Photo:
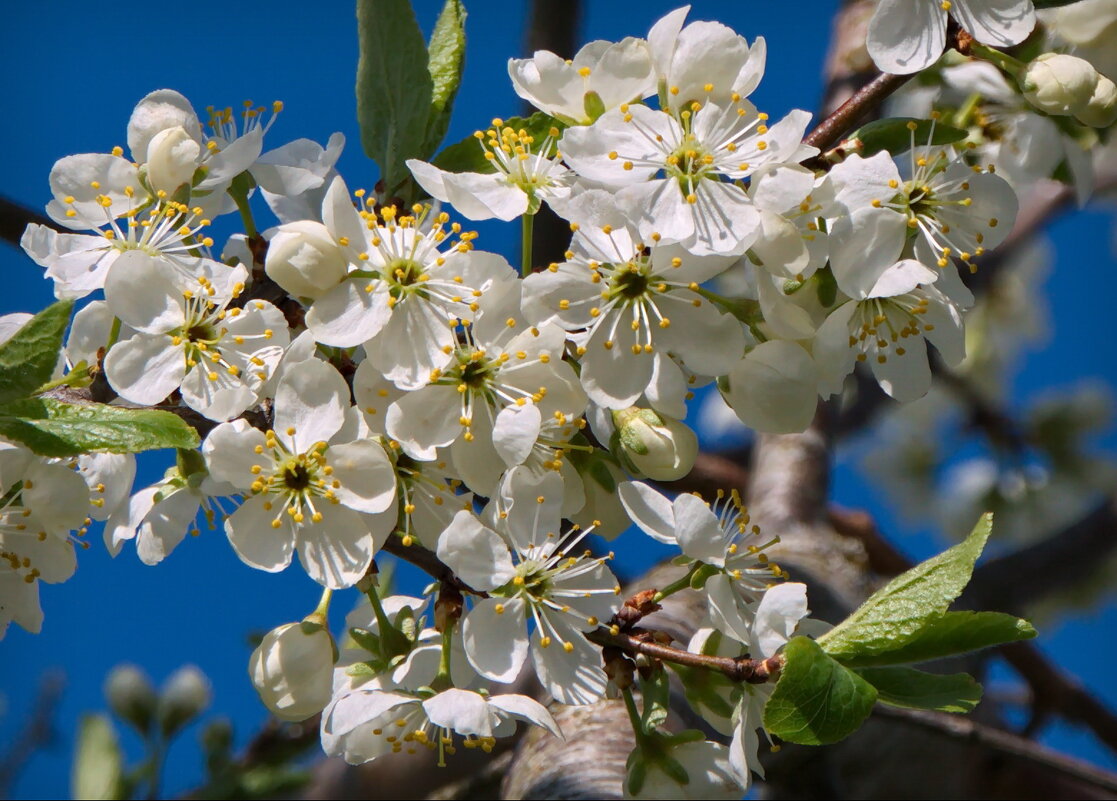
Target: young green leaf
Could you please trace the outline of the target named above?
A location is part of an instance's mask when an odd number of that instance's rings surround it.
[[[963,611],[965,612],[947,612],[944,616],[930,621],[905,643],[891,650],[872,653],[855,653],[836,657],[844,664],[851,667],[877,666],[918,663],[969,652],[1005,643],[1034,638],[1037,633],[1029,622],[1004,613]]]
[[[466,10],[461,0],[447,0],[435,25],[428,48],[428,68],[432,81],[431,114],[422,158],[426,158],[434,152],[444,137],[449,123],[453,102],[459,87],[464,64],[465,48],[465,29]]]
[[[805,637],[793,637],[782,651],[786,662],[774,691],[765,706],[763,725],[768,732],[790,742],[806,745],[822,745],[837,742],[857,730],[870,713],[877,696],[877,690],[863,678],[828,656],[815,641]]]
[[[100,404],[68,404],[51,398],[34,398],[0,406],[0,436],[22,443],[40,455],[55,457],[72,456],[91,451],[104,451],[116,453],[131,453],[160,448],[196,448],[199,443],[197,432],[173,413],[151,409],[129,409]]]
[[[64,336],[74,301],[66,300],[57,302],[35,315],[9,339],[0,345],[0,403],[28,397],[37,389],[49,381],[58,362]]]
[[[860,658],[895,650],[909,641],[931,621],[944,615],[951,602],[960,595],[972,575],[973,567],[991,533],[992,514],[985,514],[965,541],[907,571],[876,592],[845,620],[817,641],[828,654],[845,663],[855,657]]]
[[[409,0],[357,0],[359,58],[356,81],[357,113],[363,147],[367,155],[379,165],[384,191],[391,195],[409,176],[404,162],[409,158],[423,158],[431,112],[433,84],[428,65],[427,48]]]
[[[967,137],[967,132],[941,122],[908,118],[888,118],[868,123],[847,136],[836,149],[843,157],[855,153],[867,158],[885,150],[896,155],[908,151],[914,142],[915,146],[938,145],[950,144],[961,141]]]
[[[71,797],[77,799],[124,799],[122,777],[122,757],[115,729],[111,720],[106,715],[97,714],[83,716],[80,724],[71,776]]]
[[[943,675],[929,673],[907,667],[862,668],[856,672],[877,689],[879,701],[890,705],[913,709],[927,709],[959,714],[969,713],[976,707],[982,696],[982,686],[966,673]]]

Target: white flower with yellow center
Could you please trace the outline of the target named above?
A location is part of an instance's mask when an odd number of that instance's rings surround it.
[[[349,764],[361,764],[391,753],[417,754],[421,748],[438,754],[438,765],[445,765],[445,757],[455,755],[458,745],[491,753],[497,737],[510,736],[515,731],[517,719],[538,726],[561,738],[561,733],[549,712],[538,702],[526,696],[511,694],[489,696],[463,689],[451,688],[435,693],[428,688],[425,692],[384,691],[359,689],[339,696],[324,710],[322,720],[322,739],[325,752],[330,756],[342,756]]]
[[[509,222],[523,215],[537,213],[543,201],[566,199],[570,193],[574,175],[555,159],[555,141],[559,135],[559,128],[551,128],[548,137],[538,146],[527,129],[506,127],[501,119],[494,119],[492,128],[474,134],[492,170],[488,172],[450,173],[426,162],[413,159],[406,162],[418,182],[432,197],[451,204],[457,212],[472,220],[499,219]]]
[[[376,549],[393,527],[396,515],[387,513],[396,500],[396,482],[391,463],[378,442],[363,436],[349,401],[349,389],[341,375],[328,364],[312,359],[288,366],[276,390],[274,430],[263,432],[240,420],[218,426],[208,436],[203,448],[212,477],[227,482],[246,496],[239,509],[225,520],[225,532],[241,559],[253,567],[275,573],[287,567],[296,548],[305,571],[319,583],[335,589],[352,585],[364,576]]]
[[[289,340],[285,318],[277,308],[263,301],[251,301],[242,308],[230,306],[243,289],[248,273],[242,265],[230,268],[217,264],[188,279],[141,252],[131,251],[118,259],[105,287],[110,310],[137,332],[112,346],[103,361],[108,382],[125,399],[145,405],[157,404],[178,388],[185,404],[211,419],[225,421],[241,413],[256,401],[258,390],[270,376]]]
[[[567,129],[560,144],[566,163],[580,176],[616,190],[617,203],[635,223],[643,242],[681,243],[693,253],[742,254],[760,235],[760,217],[740,181],[770,163],[795,163],[816,152],[801,143],[810,115],[797,109],[769,129],[766,116],[735,92],[724,105],[694,102],[675,116],[640,105],[626,105],[607,113],[591,126]]]
[[[749,514],[736,490],[727,495],[719,490],[717,500],[711,505],[696,495],[681,494],[672,501],[641,482],[627,482],[620,485],[618,493],[633,522],[650,537],[662,543],[678,546],[687,558],[707,565],[711,571],[702,588],[706,596],[710,616],[717,628],[741,640],[747,640],[751,616],[747,607],[786,574],[766,556],[764,550],[779,541],[777,537],[764,541],[758,527],[750,524]]]
[[[723,314],[701,294],[701,285],[725,270],[733,259],[718,255],[696,256],[679,245],[663,245],[641,237],[614,206],[607,192],[585,191],[571,207],[577,217],[590,222],[578,226],[565,261],[527,277],[524,282],[525,311],[531,318],[561,326],[578,342],[582,366],[581,382],[592,401],[608,408],[621,409],[630,406],[654,383],[665,403],[679,405],[689,388],[674,358],[695,374],[721,375],[741,357],[745,344],[743,328],[734,317]]]
[[[965,358],[965,334],[961,312],[956,302],[938,287],[942,277],[951,273],[928,267],[921,262],[908,259],[896,263],[879,275],[869,289],[838,305],[818,329],[811,350],[820,375],[820,391],[824,396],[841,391],[843,381],[858,361],[867,363],[884,391],[901,403],[914,400],[926,394],[932,384],[926,342],[933,343],[948,366],[956,366]]]
[[[999,245],[1013,229],[1018,207],[1017,195],[1006,181],[989,170],[967,165],[963,159],[943,148],[915,148],[913,140],[909,179],[903,179],[890,154],[884,151],[867,159],[854,155],[832,169],[827,180],[834,193],[834,203],[823,213],[831,221],[829,239],[830,261],[839,289],[851,296],[863,295],[874,286],[882,274],[900,260],[910,237],[916,258],[928,265],[943,268],[944,284],[961,301],[967,297],[956,275],[946,269],[955,257],[975,272],[977,261],[986,251]]]
[[[35,262],[46,269],[46,277],[53,280],[56,298],[80,298],[105,286],[108,275],[119,256],[129,252],[138,252],[160,261],[169,270],[175,270],[192,277],[203,265],[212,263],[208,250],[214,241],[203,232],[209,223],[200,207],[191,208],[160,196],[152,205],[145,196],[137,196],[133,185],[128,185],[122,198],[116,199],[109,195],[101,195],[98,205],[101,214],[92,213],[83,219],[81,227],[96,230],[96,234],[64,234],[42,225],[29,224],[21,239],[21,247]]]
[[[484,677],[506,684],[516,679],[530,651],[537,675],[548,692],[562,704],[587,704],[602,698],[607,682],[597,649],[583,634],[608,621],[619,605],[620,586],[602,558],[575,551],[579,542],[593,527],[561,534],[562,478],[553,471],[538,476],[518,467],[486,511],[491,527],[467,511],[459,512],[439,542],[437,554],[469,587],[488,592],[490,596],[476,603],[462,621],[465,649],[471,665]]]
[[[572,367],[563,360],[565,338],[562,330],[552,325],[528,326],[520,314],[520,282],[514,281],[483,299],[477,321],[461,330],[461,340],[446,350],[450,363],[431,377],[433,382],[398,399],[388,407],[387,432],[413,458],[425,461],[436,460],[438,448],[448,447],[455,472],[477,493],[490,493],[500,473],[527,460],[537,443],[544,420],[559,414],[567,418],[579,417],[587,401]]]
[[[572,60],[566,60],[548,51],[537,51],[531,59],[509,59],[508,70],[514,90],[522,98],[537,108],[569,124],[577,125],[591,123],[603,113],[624,103],[637,102],[656,92],[655,74],[647,42],[629,36],[620,42],[594,41],[582,47]]]

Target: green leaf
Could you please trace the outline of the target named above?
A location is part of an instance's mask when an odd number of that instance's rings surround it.
[[[915,146],[938,145],[950,144],[964,140],[968,134],[964,130],[936,121],[907,118],[889,118],[868,123],[847,136],[838,149],[845,154],[856,153],[866,158],[886,150],[895,155],[908,151],[914,142]],[[915,124],[914,132],[909,126],[909,122]]]
[[[985,514],[965,541],[903,573],[873,595],[847,618],[817,641],[829,655],[849,665],[854,658],[861,659],[895,650],[912,640],[918,632],[933,620],[943,616],[951,602],[961,593],[971,577],[974,564],[991,533],[992,514]]]
[[[450,119],[453,102],[459,87],[464,64],[465,48],[465,29],[466,10],[461,0],[447,0],[435,25],[428,48],[428,70],[432,81],[431,114],[426,135],[423,158],[429,158],[444,138]]]
[[[71,797],[75,799],[117,799],[126,797],[122,794],[122,757],[115,729],[110,719],[105,714],[83,715],[79,729],[71,778]]]
[[[100,404],[69,404],[50,398],[33,398],[0,406],[0,436],[20,442],[41,455],[55,457],[72,456],[91,451],[130,453],[162,448],[192,449],[199,445],[198,433],[177,416],[168,412],[150,409],[129,409]]]
[[[966,611],[949,613],[931,621],[911,639],[897,648],[880,653],[857,653],[837,659],[851,667],[862,667],[918,663],[969,652],[1005,643],[1034,638],[1037,632],[1029,622],[1003,613]]]
[[[428,67],[427,48],[409,0],[357,0],[359,58],[356,83],[357,113],[363,147],[367,155],[379,165],[385,193],[392,194],[408,177],[405,161],[410,158],[423,158],[431,112],[433,84]]]
[[[642,707],[641,722],[645,733],[653,732],[666,721],[669,712],[670,698],[670,686],[668,672],[660,665],[647,680],[641,677]]]
[[[828,656],[814,641],[802,636],[790,639],[783,652],[786,662],[774,691],[765,706],[763,724],[768,732],[788,741],[805,745],[823,745],[840,741],[858,729],[870,712],[877,697],[877,690],[863,678]]]
[[[28,397],[37,389],[50,380],[62,349],[63,339],[74,301],[67,300],[57,302],[35,315],[10,338],[0,346],[0,403]]]
[[[907,667],[879,667],[859,669],[857,673],[876,688],[879,701],[886,704],[912,709],[927,709],[959,714],[969,713],[976,707],[982,696],[982,687],[970,675],[963,673],[945,675],[929,673]]]
[[[495,172],[495,168],[485,156],[485,151],[476,137],[471,135],[447,147],[434,158],[433,164],[443,170],[450,172],[467,172],[488,173]],[[565,128],[565,124],[542,112],[535,112],[529,117],[512,117],[502,120],[501,128],[510,127],[516,130],[524,129],[534,138],[536,146],[541,146],[553,127],[561,131]]]

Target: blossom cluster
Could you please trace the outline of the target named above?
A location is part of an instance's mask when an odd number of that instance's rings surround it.
[[[790,583],[766,552],[776,539],[758,529],[737,495],[667,497],[643,481],[680,479],[693,466],[697,440],[682,420],[696,388],[713,382],[741,421],[760,432],[799,432],[861,362],[898,401],[919,398],[931,387],[928,343],[949,366],[965,358],[964,312],[974,299],[961,279],[1011,232],[1018,209],[1015,188],[993,165],[1009,141],[939,143],[913,123],[905,152],[854,153],[825,170],[807,134],[811,115],[799,109],[773,119],[749,100],[764,75],[766,47],[714,22],[686,22],[686,7],[665,16],[644,37],[588,44],[570,62],[544,51],[508,64],[512,85],[540,113],[521,127],[497,118],[471,140],[478,171],[455,173],[416,159],[407,164],[430,200],[410,204],[349,187],[335,169],[344,138],[263,146],[282,106],[211,109],[204,125],[186,97],[167,89],[141,99],[127,125],[128,152],[66,156],[50,173],[52,227],[31,225],[22,243],[62,298],[85,298],[63,355],[67,368],[88,370],[126,404],[176,408],[209,421],[200,452],[184,452],[160,482],[132,493],[133,457],[95,453],[68,461],[39,457],[15,443],[0,450],[5,505],[0,511],[0,622],[39,629],[38,581],[63,581],[75,570],[73,532],[105,520],[105,544],[115,555],[130,539],[148,565],[168,557],[201,518],[223,529],[238,558],[256,569],[277,573],[297,561],[324,589],[323,606],[305,620],[273,630],[253,655],[249,672],[266,705],[286,720],[320,715],[325,751],[358,764],[400,750],[489,749],[521,721],[561,734],[546,708],[533,698],[498,691],[531,669],[550,699],[586,705],[615,692],[594,633],[616,631],[623,590],[592,535],[613,539],[633,521],[644,536],[676,547],[709,611],[707,624],[687,647],[695,653],[768,658],[795,633],[811,631],[804,585]],[[677,759],[710,784],[687,792],[738,797],[758,765],[760,717],[770,686],[745,684],[726,691],[727,716],[696,710],[731,743],[680,744]],[[528,221],[545,204],[569,224],[573,237],[561,261],[515,269],[454,218]],[[384,550],[432,552],[451,573],[423,597],[378,594],[374,558]],[[958,0],[950,13],[995,43],[1018,42],[1032,3],[990,20],[980,0]],[[324,618],[332,592],[356,586],[366,598],[350,615],[339,647]],[[869,45],[904,22],[898,2],[881,1]],[[238,212],[245,228],[216,252],[210,225]],[[257,232],[250,200],[261,195],[278,223]],[[938,32],[950,4],[935,2],[927,22]]]

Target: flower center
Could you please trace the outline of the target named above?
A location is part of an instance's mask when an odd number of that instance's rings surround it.
[[[643,270],[641,265],[629,263],[626,269],[620,269],[615,272],[612,283],[613,294],[622,296],[628,299],[635,299],[644,295],[647,291],[650,283],[650,279]]]

